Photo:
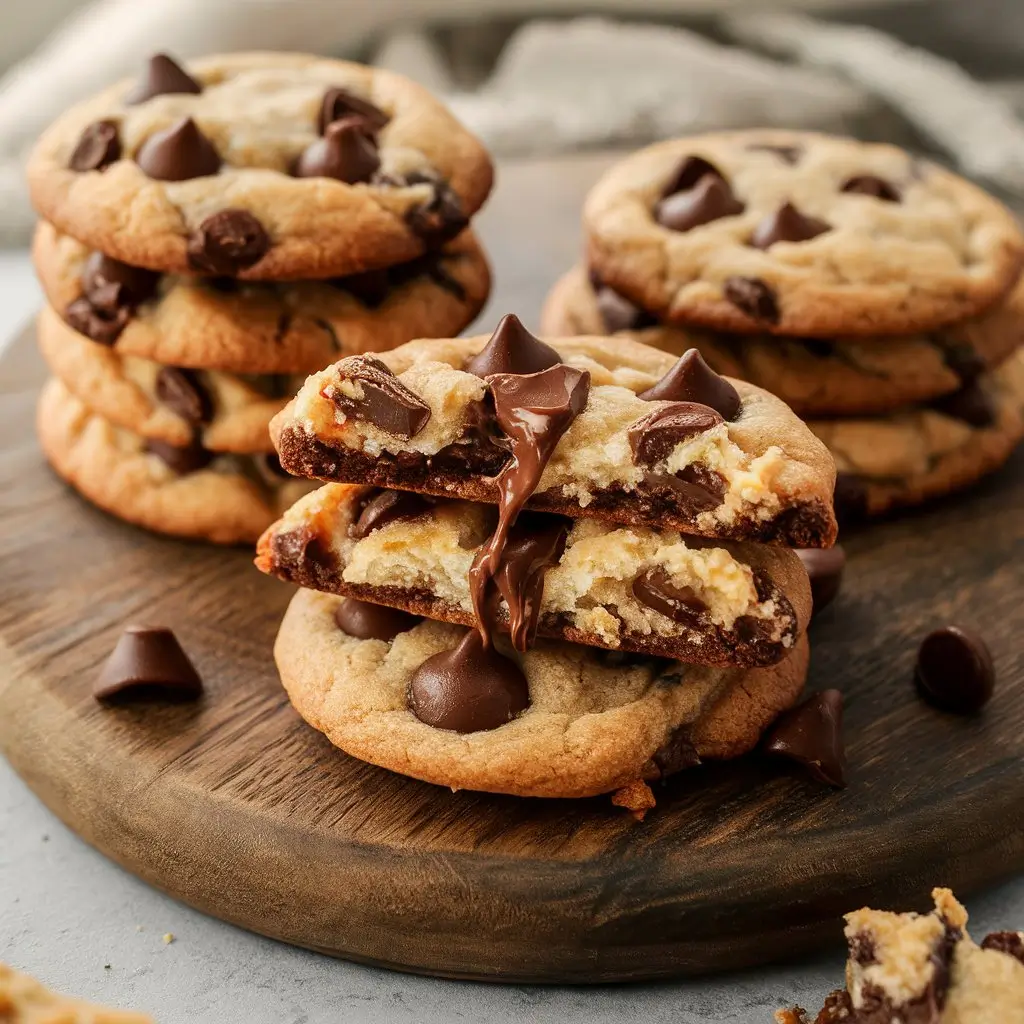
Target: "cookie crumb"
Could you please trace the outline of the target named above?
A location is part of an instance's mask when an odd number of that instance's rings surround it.
[[[162,940],[165,945],[169,945],[175,941],[175,937],[173,933],[167,933],[163,935]]]
[[[640,779],[619,789],[612,794],[611,798],[612,804],[629,810],[638,821],[642,821],[648,811],[655,807],[656,801],[653,793],[649,786]]]

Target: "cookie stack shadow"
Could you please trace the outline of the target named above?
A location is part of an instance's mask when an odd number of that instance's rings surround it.
[[[224,543],[252,542],[309,486],[283,471],[271,445],[268,424],[309,375],[344,355],[389,349],[415,338],[457,334],[476,317],[490,293],[489,264],[468,223],[489,192],[492,170],[484,149],[428,92],[396,75],[346,62],[296,55],[242,54],[199,60],[185,69],[163,54],[151,58],[138,79],[122,82],[66,112],[40,139],[28,165],[31,195],[40,217],[32,255],[48,303],[38,318],[37,340],[52,374],[40,397],[37,434],[54,470],[90,501],[115,516],[158,532]]]
[[[837,463],[836,511],[843,525],[923,502],[971,484],[1001,466],[1024,434],[1024,285],[1019,281],[1024,239],[1011,213],[975,185],[897,148],[800,132],[750,131],[673,140],[634,153],[610,169],[590,192],[584,208],[585,262],[559,280],[548,296],[541,324],[544,335],[598,334],[634,338],[676,354],[695,346],[715,371],[755,383],[783,399],[828,446]]]

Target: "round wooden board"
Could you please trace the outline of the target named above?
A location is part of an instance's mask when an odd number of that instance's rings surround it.
[[[641,824],[603,799],[548,802],[442,790],[360,763],[335,750],[292,711],[278,683],[271,656],[274,632],[292,590],[254,570],[250,553],[160,539],[115,521],[71,494],[46,468],[32,435],[33,402],[44,372],[26,334],[2,360],[0,418],[0,748],[43,801],[85,839],[152,884],[213,915],[273,937],[350,959],[452,977],[573,983],[649,979],[732,968],[792,956],[838,938],[841,913],[859,905],[924,906],[933,884],[964,891],[1024,868],[1024,572],[1024,455],[970,494],[849,538],[850,568],[841,598],[814,624],[811,687],[839,686],[845,693],[850,786],[836,793],[759,757],[684,773],[658,791],[658,807]],[[90,685],[126,621],[145,620],[173,626],[207,682],[207,696],[197,705],[103,709],[90,698]],[[960,718],[935,712],[916,698],[910,679],[916,642],[929,628],[951,620],[978,627],[993,647],[1000,682],[996,698],[982,716]],[[547,213],[505,200],[506,222],[525,247]],[[549,266],[511,278],[505,295],[538,300]],[[560,201],[548,177],[532,171],[546,204]]]

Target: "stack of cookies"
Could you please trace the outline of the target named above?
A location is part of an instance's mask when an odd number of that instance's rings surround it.
[[[835,469],[826,449],[782,402],[757,387],[716,375],[694,350],[679,358],[630,340],[586,337],[540,341],[509,315],[491,337],[415,341],[378,356],[351,356],[312,376],[271,426],[281,464],[294,474],[331,482],[301,499],[259,541],[257,566],[300,586],[282,625],[274,652],[282,680],[298,713],[345,751],[371,763],[444,786],[532,796],[575,797],[615,791],[621,803],[640,811],[651,804],[647,783],[710,758],[732,758],[754,747],[763,731],[801,695],[809,660],[805,629],[812,604],[807,575],[792,548],[828,547],[837,533],[831,502]]]
[[[247,54],[204,59],[185,69],[163,54],[152,58],[137,81],[122,82],[71,109],[42,136],[29,162],[30,193],[41,216],[33,256],[49,304],[39,318],[38,341],[53,374],[40,399],[38,429],[43,448],[56,471],[91,501],[115,515],[157,531],[221,542],[252,542],[306,487],[280,470],[267,427],[308,374],[347,354],[389,349],[420,336],[451,336],[473,321],[490,292],[489,265],[468,223],[491,189],[492,167],[483,147],[428,92],[399,76],[354,64],[297,55]]]
[[[831,449],[839,470],[835,508],[844,522],[914,504],[967,485],[1002,465],[1024,433],[1024,285],[1018,282],[1024,250],[1024,238],[1008,209],[969,182],[893,147],[789,131],[749,131],[669,141],[637,152],[612,168],[591,191],[584,212],[588,264],[565,275],[548,297],[542,324],[545,333],[630,336],[677,354],[694,345],[715,370],[756,383],[789,404]]]

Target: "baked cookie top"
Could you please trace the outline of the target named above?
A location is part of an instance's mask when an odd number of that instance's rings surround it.
[[[490,270],[485,256],[471,230],[408,263],[327,281],[245,282],[230,278],[156,274],[104,257],[42,221],[34,235],[33,261],[49,303],[71,326],[97,343],[126,356],[136,356],[169,365],[243,373],[311,373],[344,355],[392,348],[420,336],[456,336],[476,317],[490,293]]]
[[[920,403],[956,391],[1006,359],[1024,339],[1024,283],[1018,283],[1005,299],[978,316],[925,333],[858,338],[804,339],[758,334],[741,335],[692,327],[663,325],[605,285],[592,280],[584,268],[576,267],[563,276],[550,291],[541,318],[542,333],[552,336],[620,334],[679,356],[693,346],[717,373],[746,380],[773,393],[803,417],[869,416]]]
[[[10,1024],[154,1024],[152,1018],[142,1014],[102,1007],[76,999],[63,996],[48,989],[32,978],[0,963],[0,1012]]]
[[[710,134],[668,141],[642,149],[613,166],[589,193],[584,211],[589,263],[606,283],[663,320],[728,330],[810,337],[919,332],[977,314],[1003,296],[1018,277],[1024,252],[1024,237],[1008,209],[970,182],[894,147],[811,133],[771,130]]]
[[[190,63],[186,72],[164,56],[154,57],[140,78],[123,81],[69,109],[41,136],[28,162],[31,199],[42,216],[89,246],[132,265],[169,273],[210,273],[253,280],[325,278],[406,262],[461,231],[484,201],[492,184],[492,167],[484,147],[427,90],[394,73],[347,62],[297,54],[247,53],[215,56]]]

